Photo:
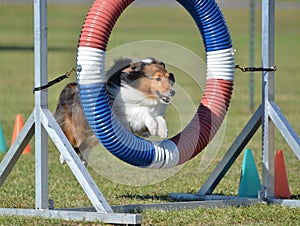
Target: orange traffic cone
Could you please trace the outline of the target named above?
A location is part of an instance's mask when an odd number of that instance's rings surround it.
[[[14,127],[11,143],[11,145],[13,144],[16,138],[22,129],[24,125],[24,123],[23,118],[21,114],[17,114],[16,117]],[[28,144],[25,148],[23,152],[23,154],[27,154],[31,152],[30,145]]]
[[[285,198],[289,199],[291,197],[291,193],[289,188],[287,175],[285,165],[284,159],[283,152],[282,150],[277,150],[276,152],[274,166],[274,194],[275,198]]]

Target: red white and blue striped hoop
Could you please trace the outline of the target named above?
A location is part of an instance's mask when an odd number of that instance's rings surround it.
[[[112,110],[106,89],[104,67],[106,49],[111,32],[117,20],[126,7],[131,4],[134,0],[96,0],[90,9],[82,29],[78,47],[77,62],[77,81],[79,85],[81,102],[87,119],[92,130],[104,146],[113,154],[122,160],[132,165],[147,168],[170,168],[182,164],[191,159],[203,150],[217,132],[223,121],[227,112],[232,94],[234,77],[234,59],[231,38],[225,21],[219,8],[214,0],[177,0],[192,16],[202,36],[206,52],[207,67],[206,84],[201,102],[195,115],[191,121],[180,133],[169,139],[158,142],[145,140],[133,134],[122,126]]]

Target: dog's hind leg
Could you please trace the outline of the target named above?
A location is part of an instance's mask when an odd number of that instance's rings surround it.
[[[65,164],[66,162],[66,161],[62,155],[60,155],[60,162],[61,164]],[[80,155],[80,151],[78,147],[73,147],[74,151],[78,154]]]
[[[80,151],[80,158],[83,163],[85,166],[86,168],[88,165],[88,161],[89,155],[91,151],[91,148],[86,148]]]
[[[66,162],[62,155],[60,155],[60,162],[61,164],[65,164]]]

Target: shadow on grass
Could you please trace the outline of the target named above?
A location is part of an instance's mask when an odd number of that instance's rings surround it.
[[[297,195],[293,195],[292,194],[291,199],[300,200],[300,194],[295,194]]]
[[[144,195],[134,195],[129,194],[125,195],[117,196],[120,198],[124,198],[140,200],[149,200],[154,201],[152,200],[161,201],[172,201],[172,199],[168,196],[170,195],[146,195],[148,194]]]
[[[129,194],[125,195],[117,196],[120,198],[124,198],[140,200],[146,201],[144,200],[153,201],[162,201],[173,202],[175,201],[169,194],[165,195],[148,195],[150,194],[142,195],[136,195]],[[225,194],[223,193],[213,193],[215,194],[211,196],[214,196],[219,197],[217,196],[223,197],[221,196],[227,197]],[[195,200],[184,199],[180,200],[175,200],[180,202],[185,201],[197,201]],[[229,197],[231,197],[232,196],[227,196]],[[199,201],[199,199],[196,200]],[[298,197],[299,199],[299,194]]]

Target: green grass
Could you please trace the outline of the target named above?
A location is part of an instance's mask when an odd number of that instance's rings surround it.
[[[16,113],[22,113],[25,121],[34,108],[33,81],[33,7],[29,5],[10,5],[0,4],[0,70],[1,74],[0,93],[0,118],[7,143],[9,145]],[[236,71],[235,87],[227,119],[225,134],[220,150],[205,171],[199,171],[199,164],[205,152],[190,161],[173,176],[153,185],[141,186],[131,186],[113,182],[104,175],[93,164],[89,167],[89,171],[111,205],[138,203],[166,202],[169,193],[173,192],[196,193],[250,117],[249,106],[249,78],[247,74]],[[124,44],[142,40],[159,40],[174,43],[189,49],[201,57],[205,55],[201,39],[192,20],[182,8],[129,8],[122,15],[112,33],[108,47],[109,50]],[[300,134],[299,114],[300,110],[299,70],[300,30],[296,28],[300,21],[300,9],[277,9],[276,16],[275,62],[278,68],[275,77],[276,102],[297,133]],[[148,210],[143,213],[143,225],[300,225],[300,210],[274,205],[259,205],[240,208],[230,207],[218,209],[200,209],[177,211]],[[88,5],[48,5],[49,56],[49,80],[70,70],[75,64],[77,42],[82,24],[89,7]],[[19,208],[35,208],[34,175],[34,142],[31,141],[32,153],[22,156],[0,190],[0,207]],[[67,166],[59,165],[59,153],[49,141],[49,198],[54,200],[56,208],[73,207],[87,207],[92,205]],[[248,11],[243,9],[231,10],[226,8],[223,12],[229,27],[236,52],[236,64],[249,65],[249,19]],[[300,163],[278,132],[275,131],[275,149],[283,149],[285,157],[291,192],[295,198],[300,196]],[[0,216],[0,225],[99,225],[95,223],[73,222],[36,218],[14,217]],[[241,155],[214,192],[228,195],[237,195],[242,159]],[[174,68],[177,82],[191,97],[192,101],[197,103],[202,95],[197,85],[178,69]],[[253,150],[259,171],[261,171],[261,133],[260,129],[247,146]],[[260,12],[258,11],[256,17],[256,65],[260,66],[261,62],[260,51],[261,47]],[[49,89],[49,107],[52,112],[57,102],[58,94],[67,82],[67,80]],[[167,117],[171,135],[181,131],[177,117],[172,117],[172,109]],[[261,103],[261,76],[258,72],[255,76],[255,106]],[[110,157],[112,166],[118,167],[119,162]],[[183,120],[187,121],[193,110],[185,116]],[[138,170],[134,175],[138,177],[142,175]],[[70,80],[76,80],[74,75]],[[100,153],[106,153],[102,148]],[[185,104],[183,99],[181,105]]]

